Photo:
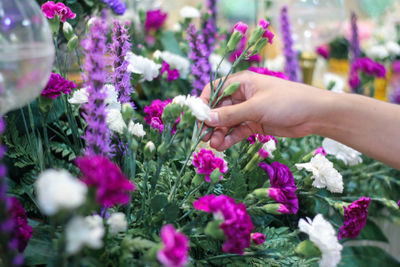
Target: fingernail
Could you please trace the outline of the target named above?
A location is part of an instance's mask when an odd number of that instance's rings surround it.
[[[218,112],[211,111],[209,115],[209,119],[206,121],[208,122],[212,125],[214,125],[218,124],[219,118]]]

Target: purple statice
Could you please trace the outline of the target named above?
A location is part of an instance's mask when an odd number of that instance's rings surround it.
[[[157,258],[164,266],[169,267],[181,267],[187,265],[188,261],[189,261],[188,256],[188,252],[190,248],[189,245],[189,241],[187,237],[183,234],[177,231],[172,225],[169,224],[162,227],[160,235],[162,242],[163,246],[164,247],[157,252]]]
[[[263,170],[267,172],[270,178],[271,188],[277,189],[270,192],[270,196],[276,201],[284,205],[284,209],[280,212],[283,213],[296,214],[299,208],[298,198],[295,192],[297,189],[292,172],[290,170],[287,166],[278,162],[274,162],[270,165],[264,162],[260,162],[259,165]]]
[[[130,74],[127,70],[129,63],[125,59],[127,52],[130,51],[132,45],[129,40],[130,36],[128,31],[129,29],[128,23],[122,23],[117,20],[113,20],[113,27],[112,42],[109,48],[110,53],[112,57],[113,65],[114,69],[112,77],[112,81],[114,85],[115,89],[118,93],[118,100],[122,103],[126,103],[130,102],[130,96],[133,92],[133,88],[130,81]]]
[[[215,196],[211,194],[201,197],[193,203],[194,209],[200,210],[220,216],[222,214],[224,220],[219,227],[223,231],[226,238],[222,248],[224,253],[233,253],[242,255],[244,253],[244,249],[250,247],[251,233],[254,227],[250,217],[247,212],[246,207],[243,203],[236,203],[234,199],[228,196],[224,195]]]
[[[352,33],[351,34],[350,53],[350,62],[351,64],[361,56],[361,52],[359,44],[358,28],[357,23],[357,16],[354,11],[351,14],[351,29]]]
[[[366,197],[362,197],[352,203],[348,207],[344,207],[344,222],[342,226],[339,231],[338,238],[340,240],[343,238],[350,238],[354,239],[359,235],[364,226],[365,226],[368,214],[368,207],[370,203],[370,198]]]
[[[217,26],[216,22],[217,18],[217,0],[207,0],[206,5],[208,14],[206,19],[202,22],[202,33],[204,41],[206,45],[208,58],[213,52],[216,34],[217,34]]]
[[[202,175],[205,174],[205,178],[206,182],[211,182],[210,177],[214,170],[218,169],[221,174],[220,179],[221,181],[223,177],[222,174],[227,172],[228,170],[227,163],[222,158],[216,157],[214,153],[210,150],[205,149],[203,148],[197,153],[193,153],[193,160],[192,162],[193,166],[197,168],[197,172]]]
[[[198,33],[194,25],[195,24],[190,24],[187,33],[187,37],[189,41],[190,50],[189,57],[191,61],[191,70],[194,77],[193,84],[193,89],[191,93],[193,95],[199,95],[202,91],[205,85],[209,83],[210,77],[211,66],[208,60],[208,55],[209,51],[205,42],[203,34]]]
[[[124,1],[122,0],[103,0],[101,1],[108,5],[107,6],[113,10],[116,15],[122,15],[125,13],[126,9],[126,5]]]
[[[283,41],[285,60],[285,72],[286,76],[288,76],[290,80],[295,82],[299,81],[299,72],[298,53],[293,50],[293,42],[290,22],[288,14],[288,7],[284,6],[281,10],[280,19],[281,25],[281,29]]]
[[[45,88],[44,89],[41,93],[42,97],[48,98],[55,99],[61,95],[61,93],[68,94],[70,94],[72,89],[76,88],[78,86],[72,81],[70,81],[64,78],[59,74],[55,73],[51,73],[49,80]]]
[[[85,50],[85,62],[84,67],[86,74],[84,78],[88,96],[88,103],[84,105],[84,112],[83,116],[87,123],[86,133],[84,137],[86,141],[86,154],[91,156],[96,155],[110,156],[112,152],[110,132],[106,122],[106,109],[105,100],[108,94],[103,89],[107,75],[106,70],[106,65],[103,58],[107,51],[106,45],[108,26],[106,20],[97,18],[94,21],[87,39],[83,40],[82,45]]]
[[[78,167],[83,174],[82,181],[89,186],[95,187],[97,189],[96,194],[96,201],[104,207],[108,208],[121,203],[123,205],[128,203],[130,198],[129,194],[136,189],[133,183],[129,181],[118,166],[107,158],[102,156],[95,155],[95,156],[78,157],[75,162]]]
[[[248,70],[254,72],[261,74],[275,77],[280,78],[285,80],[289,80],[289,79],[284,73],[280,72],[272,71],[267,68],[251,66]]]

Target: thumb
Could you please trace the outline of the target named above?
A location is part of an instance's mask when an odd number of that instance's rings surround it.
[[[239,124],[245,121],[249,121],[252,115],[252,107],[249,103],[249,100],[241,103],[233,105],[226,106],[211,110],[210,116],[205,122],[208,126],[217,127],[231,127]]]

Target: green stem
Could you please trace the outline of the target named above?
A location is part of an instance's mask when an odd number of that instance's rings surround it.
[[[43,114],[42,114],[41,118],[42,122],[43,133],[44,137],[44,141],[46,148],[47,155],[49,167],[52,168],[52,163],[51,156],[50,145],[47,128],[47,124],[46,120],[47,116]]]
[[[20,109],[22,116],[23,122],[27,137],[29,146],[32,153],[36,153],[37,150],[33,147],[33,141],[31,139],[32,137],[28,128],[27,122],[25,116],[23,109],[22,108]],[[36,167],[39,168],[38,162],[36,161],[35,160]]]
[[[75,48],[75,52],[77,59],[77,60],[79,67],[81,73],[83,73],[82,63],[81,62],[78,50],[79,49]]]
[[[74,151],[76,155],[79,155],[81,148],[83,147],[82,140],[81,138],[78,138],[79,136],[77,123],[74,117],[72,109],[66,98],[66,95],[63,95],[62,98],[64,106],[64,110],[66,110],[67,119],[72,131],[72,135],[74,146]]]
[[[41,171],[45,170],[44,169],[43,156],[44,155],[38,152],[43,150],[39,150],[39,148],[37,136],[35,132],[35,127],[33,113],[30,104],[28,104],[28,110],[30,125],[33,134],[34,140],[35,151],[37,151],[37,157],[39,161],[39,166]]]

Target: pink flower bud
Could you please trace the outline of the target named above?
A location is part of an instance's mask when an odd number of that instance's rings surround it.
[[[234,26],[234,31],[236,31],[242,34],[243,35],[245,35],[247,31],[248,27],[248,25],[240,21]]]
[[[327,154],[323,147],[319,147],[315,150],[314,155],[321,154],[324,156],[328,155]]]
[[[259,245],[263,244],[265,242],[266,238],[266,236],[264,234],[256,232],[251,235],[251,239],[254,244]]]

